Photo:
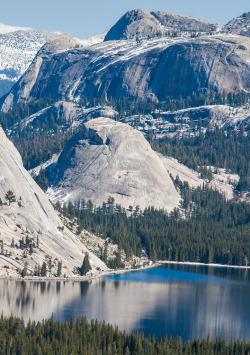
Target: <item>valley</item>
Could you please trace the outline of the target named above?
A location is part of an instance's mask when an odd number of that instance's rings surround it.
[[[250,117],[250,15],[245,13],[222,25],[188,16],[162,11],[135,9],[127,12],[104,32],[88,38],[79,39],[67,33],[44,31],[27,27],[0,25],[0,294],[1,312],[6,311],[0,321],[0,326],[13,315],[38,322],[53,315],[66,327],[72,313],[71,329],[78,316],[86,316],[86,326],[95,317],[97,330],[103,320],[132,335],[138,329],[151,337],[155,331],[157,340],[148,339],[148,346],[161,346],[163,336],[183,337],[185,351],[195,338],[222,337],[226,332],[227,340],[249,341],[247,293],[249,288],[250,232],[250,153],[249,137]],[[119,344],[102,353],[137,354],[132,345],[128,344],[118,351]],[[139,333],[137,342],[146,341]]]

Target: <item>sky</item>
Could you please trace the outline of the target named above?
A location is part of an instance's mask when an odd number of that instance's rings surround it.
[[[29,27],[51,31],[59,31],[80,38],[88,37],[102,32],[111,27],[126,11],[137,8],[142,8],[151,11],[168,11],[191,16],[217,23],[224,24],[233,18],[250,11],[250,0],[87,0],[0,0],[1,10],[0,22],[10,25]]]

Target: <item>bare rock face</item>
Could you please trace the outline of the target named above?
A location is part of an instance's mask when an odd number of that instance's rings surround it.
[[[35,123],[38,121],[43,122],[48,119],[52,117],[55,121],[63,123],[68,122],[69,124],[69,129],[74,129],[83,123],[93,118],[102,117],[114,118],[119,114],[112,107],[108,106],[101,106],[88,108],[84,108],[72,102],[71,102],[61,100],[25,118],[18,124],[21,129],[27,126]],[[16,126],[12,128],[15,130]]]
[[[129,11],[110,29],[105,37],[104,41],[117,40],[125,39],[125,40],[129,39],[150,38],[164,35],[166,32],[165,28],[161,25],[160,21],[147,11],[142,9],[138,9]]]
[[[55,201],[77,201],[81,199],[91,199],[97,206],[107,201],[109,197],[113,197],[116,203],[126,207],[139,205],[141,209],[152,206],[170,211],[179,205],[180,197],[176,190],[160,157],[152,149],[141,133],[125,124],[114,121],[107,118],[97,118],[84,124],[80,132],[73,137],[66,145],[58,160],[56,171],[56,179],[48,192],[49,198]]]
[[[188,16],[176,14],[170,12],[162,11],[150,12],[167,30],[171,32],[171,31],[179,33],[180,32],[192,32],[207,33],[216,31],[219,27],[217,24],[195,18]]]
[[[188,16],[180,15],[162,11],[148,13],[148,11],[141,9],[135,9],[127,12],[108,32],[104,40],[104,41],[117,40],[139,39],[166,36],[174,34],[180,34],[181,32],[190,33],[192,32],[207,33],[215,31],[219,26],[216,24],[194,18]]]
[[[48,262],[50,257],[52,261],[52,272],[56,273],[58,261],[62,261],[63,268],[62,275],[73,276],[74,269],[81,266],[84,255],[88,249],[68,230],[62,226],[62,223],[48,200],[43,192],[37,185],[26,170],[23,167],[21,158],[14,146],[6,137],[1,127],[0,129],[0,197],[3,203],[0,207],[0,237],[3,241],[4,255],[0,255],[0,276],[4,275],[3,266],[5,267],[9,274],[15,276],[17,273],[17,269],[22,269],[26,260],[28,264],[29,273],[33,271],[35,266],[41,266],[44,261]],[[13,239],[14,244],[19,246],[19,241],[27,237],[33,241],[35,245],[39,239],[39,247],[34,249],[33,254],[24,256],[24,251],[17,247],[10,247]],[[90,253],[90,258],[94,271],[96,267],[105,268],[105,265],[94,255]],[[10,189],[16,197],[16,202],[8,203],[5,196]]]
[[[179,97],[185,97],[194,93],[205,93],[210,90],[216,92],[229,92],[250,91],[250,39],[242,36],[222,35],[201,37],[194,39],[162,39],[148,41],[141,43],[126,41],[109,41],[86,48],[79,48],[71,49],[75,42],[63,37],[61,44],[48,45],[48,51],[43,47],[28,70],[6,97],[1,100],[1,107],[3,111],[7,111],[17,103],[29,101],[43,97],[51,97],[56,100],[66,97],[73,99],[101,97],[120,99],[124,97],[136,100],[165,100],[166,96]]]
[[[228,22],[222,29],[223,31],[244,36],[250,37],[250,12],[247,12],[236,18]]]
[[[209,125],[213,127],[216,126],[226,129],[229,128],[238,129],[243,122],[246,125],[248,125],[250,121],[250,110],[249,105],[243,105],[245,106],[235,108],[230,106],[222,105],[201,106],[199,107],[185,109],[172,112],[166,112],[161,115],[168,120],[177,122],[182,120],[189,121],[202,119],[203,120],[205,119],[209,121]]]

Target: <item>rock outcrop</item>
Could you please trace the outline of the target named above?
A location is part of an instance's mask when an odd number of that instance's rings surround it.
[[[57,42],[50,42],[41,49],[34,61],[23,77],[16,83],[7,96],[1,100],[1,107],[5,112],[19,102],[25,102],[44,97],[51,97],[57,100],[67,96],[72,99],[101,97],[120,99],[124,97],[135,100],[165,100],[166,96],[171,96],[177,98],[210,91],[219,92],[231,92],[250,91],[250,39],[242,36],[222,35],[202,37],[191,39],[169,39],[163,38],[140,43],[128,41],[109,41],[86,48],[73,48],[78,45],[68,36],[64,35],[57,38]]]
[[[87,249],[76,236],[71,233],[68,229],[63,227],[62,223],[44,193],[37,185],[31,177],[29,173],[23,168],[21,158],[14,146],[7,138],[0,127],[0,196],[2,203],[0,206],[0,238],[3,242],[3,251],[0,256],[0,276],[6,275],[15,276],[24,267],[24,263],[28,262],[28,272],[33,272],[35,267],[41,266],[44,260],[47,264],[50,258],[52,267],[51,272],[56,273],[58,262],[62,261],[62,275],[73,276],[76,268],[80,267]],[[97,266],[105,270],[106,266],[95,256],[90,252],[90,259],[94,271]],[[25,248],[20,248],[20,241],[25,242],[27,237],[34,248],[32,255],[27,248],[27,244]],[[16,197],[16,202],[8,203],[5,196],[10,189]]]
[[[142,39],[147,39],[156,37],[186,34],[195,33],[208,33],[216,31],[219,27],[218,25],[210,22],[186,16],[163,11],[151,12],[141,9],[129,10],[108,32],[104,40],[105,41],[115,40]]]
[[[250,12],[247,12],[236,18],[231,20],[227,24],[222,27],[222,30],[229,33],[240,35],[250,37]]]
[[[101,205],[111,197],[115,198],[115,203],[120,204],[126,208],[139,205],[141,209],[150,206],[163,209],[169,212],[179,205],[180,197],[176,190],[160,157],[152,149],[141,133],[125,124],[114,121],[107,118],[97,118],[84,124],[82,128],[66,145],[60,156],[54,173],[56,178],[48,192],[49,198],[53,201],[77,201],[81,199],[91,199],[94,204]]]
[[[129,11],[110,29],[105,37],[104,41],[117,40],[121,40],[121,39],[125,40],[132,39],[150,38],[158,36],[163,36],[167,32],[165,28],[161,25],[160,21],[147,11],[142,9],[138,9]]]
[[[211,128],[217,126],[217,127],[226,129],[229,128],[238,129],[243,122],[247,126],[250,121],[250,108],[247,104],[243,106],[235,108],[230,106],[224,105],[216,105],[195,107],[172,112],[166,112],[162,114],[163,117],[171,122],[177,123],[183,120],[187,122],[192,121],[207,120]]]
[[[151,12],[152,15],[159,20],[159,21],[169,32],[180,33],[210,33],[219,30],[219,25],[211,22],[195,18],[188,16],[176,14],[170,12],[164,11],[158,11],[154,12]]]
[[[67,123],[69,124],[69,129],[73,129],[83,123],[93,118],[102,117],[115,118],[118,114],[112,107],[106,106],[102,106],[87,108],[83,108],[76,104],[75,103],[61,100],[39,111],[38,112],[27,117],[18,123],[18,124],[21,129],[29,125],[34,125],[37,121],[44,122],[52,117],[56,122]],[[12,129],[14,130],[18,127],[16,126]]]

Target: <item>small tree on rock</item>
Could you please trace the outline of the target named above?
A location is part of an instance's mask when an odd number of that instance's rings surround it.
[[[9,190],[8,191],[5,196],[6,200],[7,199],[9,203],[9,205],[17,200],[16,199],[16,198],[13,192],[14,191]]]
[[[57,272],[57,276],[60,277],[62,272],[62,263],[61,260],[58,264]]]
[[[45,262],[43,262],[41,269],[41,276],[46,277],[47,275],[47,266]]]
[[[83,263],[80,269],[80,272],[81,276],[86,275],[88,271],[90,271],[92,268],[90,264],[89,259],[88,253],[86,253],[84,258]]]

